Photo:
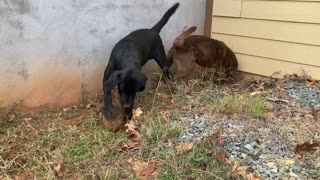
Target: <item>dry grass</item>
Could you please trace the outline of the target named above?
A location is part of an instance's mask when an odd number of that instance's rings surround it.
[[[112,133],[104,129],[100,122],[101,118],[99,114],[102,104],[101,99],[91,102],[84,102],[78,106],[60,111],[49,111],[36,115],[27,114],[1,117],[0,122],[0,180],[12,177],[18,177],[25,179],[139,179],[139,174],[132,159],[136,159],[157,170],[149,178],[154,179],[230,179],[230,168],[225,162],[216,157],[222,152],[222,148],[214,141],[220,136],[214,136],[201,143],[193,145],[191,149],[180,153],[176,147],[175,140],[184,127],[179,126],[170,122],[180,117],[186,113],[193,112],[210,115],[215,114],[226,115],[240,118],[244,117],[260,119],[265,117],[266,109],[265,105],[266,99],[262,96],[250,96],[248,92],[234,93],[227,91],[227,86],[217,85],[212,82],[196,81],[183,82],[170,84],[170,88],[162,81],[156,89],[147,90],[139,95],[136,102],[136,107],[141,107],[144,112],[143,116],[138,123],[138,130],[141,136],[138,142],[132,141],[124,132]],[[297,126],[292,125],[284,126],[280,121],[278,126],[273,127],[280,137],[286,137],[293,143],[297,141],[305,141],[303,132],[298,130]],[[311,126],[305,125],[300,127],[310,135],[315,130],[310,131]],[[289,137],[291,133],[298,134],[296,140]],[[93,106],[87,108],[88,103]]]

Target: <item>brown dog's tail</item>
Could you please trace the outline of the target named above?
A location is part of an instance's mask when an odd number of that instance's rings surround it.
[[[193,26],[184,31],[182,33],[179,37],[176,38],[173,44],[174,47],[182,47],[186,38],[190,35],[197,30],[197,27],[195,26]]]
[[[150,29],[153,30],[159,33],[160,33],[161,30],[166,24],[170,18],[176,11],[180,4],[181,3],[175,3],[175,5],[174,5],[166,12],[162,18],[155,26]]]

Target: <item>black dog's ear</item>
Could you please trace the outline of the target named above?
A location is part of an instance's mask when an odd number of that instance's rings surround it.
[[[147,76],[140,71],[135,69],[132,72],[132,77],[137,83],[137,90],[140,92],[144,91],[144,90],[146,86]]]
[[[123,70],[121,71],[116,71],[112,74],[111,75],[107,80],[105,85],[106,85],[107,92],[108,91],[110,91],[118,85],[125,77],[128,73],[128,71],[127,70]]]

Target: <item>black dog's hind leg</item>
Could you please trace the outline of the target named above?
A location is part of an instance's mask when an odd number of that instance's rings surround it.
[[[165,51],[163,45],[162,46],[157,48],[154,53],[154,58],[157,63],[163,71],[167,78],[171,79],[169,80],[174,80],[174,78],[170,71],[169,70],[169,63],[167,61]]]

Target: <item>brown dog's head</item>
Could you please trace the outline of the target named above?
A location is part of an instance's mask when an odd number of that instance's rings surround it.
[[[196,31],[197,27],[193,26],[184,31],[177,37],[173,43],[173,45],[168,54],[167,58],[171,68],[170,69],[171,71],[174,75],[175,79],[179,80],[183,79],[187,76],[193,71],[195,64],[196,61],[195,50],[192,46],[190,47],[184,47],[185,41],[192,33]]]
[[[180,80],[178,79],[182,79],[187,76],[193,71],[195,64],[196,58],[193,50],[178,50],[180,51],[176,51],[173,55],[173,63],[170,70],[174,75],[175,79]]]
[[[189,36],[194,32],[198,29],[197,28],[196,26],[193,26],[184,31],[177,37],[173,43],[173,47],[176,48],[180,48],[184,45],[185,39]]]

